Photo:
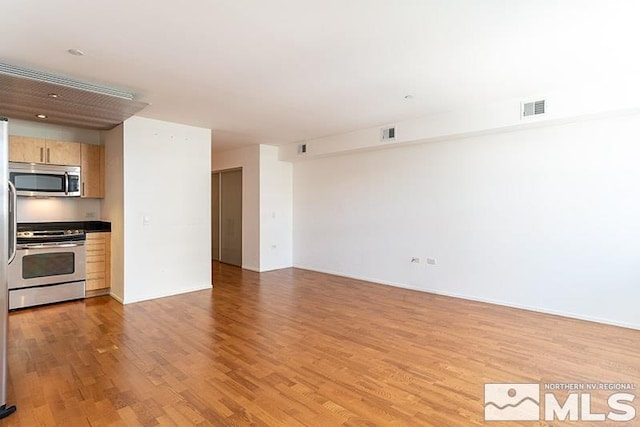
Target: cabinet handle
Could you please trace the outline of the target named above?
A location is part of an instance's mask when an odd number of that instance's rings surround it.
[[[86,183],[82,182],[82,196],[85,196],[85,184]]]
[[[42,147],[40,147],[40,162],[44,163],[44,148]]]
[[[50,150],[51,149],[47,148],[47,163],[50,163]]]

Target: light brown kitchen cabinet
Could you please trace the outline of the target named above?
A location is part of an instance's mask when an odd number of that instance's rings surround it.
[[[46,163],[58,165],[80,166],[81,162],[81,153],[80,144],[72,142],[52,140],[46,140]]]
[[[105,155],[104,146],[81,143],[81,197],[86,198],[104,198],[104,163]]]
[[[9,138],[9,161],[33,163],[44,163],[46,146],[45,139],[10,135]]]
[[[72,142],[52,140],[46,139],[11,135],[9,138],[9,161],[21,162],[75,166],[80,166],[80,144]]]
[[[101,295],[108,293],[111,282],[110,272],[111,268],[111,233],[107,232],[96,232],[94,233],[87,233],[86,238],[86,282],[85,293],[87,297]]]

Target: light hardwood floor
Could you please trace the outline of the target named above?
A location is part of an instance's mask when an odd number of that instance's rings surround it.
[[[259,274],[216,263],[214,267],[214,289],[123,306],[107,296],[10,313],[9,322],[9,403],[18,404],[18,413],[0,422],[0,426],[202,425],[313,426],[466,426],[483,424],[484,383],[572,383],[615,382],[640,384],[640,331],[625,329],[384,286],[296,269],[289,269]],[[602,392],[593,394],[593,411],[603,410]],[[521,424],[496,422],[491,426],[513,426]],[[520,425],[548,425],[543,422],[527,422]]]

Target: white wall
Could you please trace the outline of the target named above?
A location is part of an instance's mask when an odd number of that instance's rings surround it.
[[[254,271],[267,271],[282,268],[291,267],[292,263],[292,164],[278,159],[279,147],[264,145],[257,145],[231,150],[212,153],[212,171],[219,171],[238,168],[242,168],[243,173],[242,254],[242,267]]]
[[[406,287],[640,328],[638,256],[640,252],[640,143],[640,114],[560,125],[325,158],[295,163],[293,176],[294,242],[294,266]],[[424,263],[428,257],[438,260],[435,266]],[[409,263],[413,256],[422,258],[420,264]]]
[[[292,164],[278,160],[278,147],[265,145],[260,145],[260,272],[282,268],[291,267],[292,261]]]
[[[212,153],[211,171],[220,171],[229,169],[242,168],[243,177],[242,188],[242,268],[260,272],[260,147],[256,145],[237,149]]]
[[[123,126],[122,124],[109,131],[103,133],[105,149],[105,195],[102,206],[102,217],[111,223],[111,286],[110,295],[122,303],[125,299],[124,286],[125,252],[124,219],[124,141]]]
[[[124,250],[125,258],[124,281],[124,303],[156,298],[195,290],[211,288],[210,203],[210,146],[211,130],[138,117],[132,117],[124,122]]]
[[[307,150],[305,154],[298,153],[299,142],[282,146],[280,150],[280,160],[297,161],[324,156],[377,149],[383,149],[391,145],[408,145],[414,143],[434,142],[498,132],[548,126],[609,116],[622,113],[633,114],[640,114],[640,101],[631,88],[617,84],[607,85],[591,86],[587,92],[581,87],[579,92],[571,91],[557,91],[525,98],[499,100],[492,103],[475,105],[426,117],[422,117],[342,134],[306,141]],[[537,99],[546,99],[546,114],[539,116],[520,119],[521,101],[528,101]],[[392,141],[381,141],[380,135],[382,127],[396,126],[396,138]]]

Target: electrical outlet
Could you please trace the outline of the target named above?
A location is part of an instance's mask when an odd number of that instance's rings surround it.
[[[420,263],[420,258],[416,257],[412,257],[411,259],[411,263]]]
[[[427,258],[426,263],[429,265],[435,265],[437,264],[436,259],[432,258]]]

